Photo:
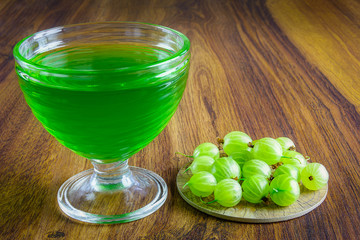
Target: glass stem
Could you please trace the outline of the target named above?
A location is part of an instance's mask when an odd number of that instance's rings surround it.
[[[102,164],[94,162],[96,161],[91,161],[94,167],[94,172],[91,181],[91,185],[98,191],[121,190],[130,187],[133,183],[132,174],[129,168],[128,164],[128,160],[106,164]]]

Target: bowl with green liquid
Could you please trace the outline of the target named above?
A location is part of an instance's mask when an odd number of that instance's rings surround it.
[[[163,179],[155,173],[144,169],[128,165],[128,159],[147,145],[164,129],[175,112],[184,92],[188,76],[190,55],[190,42],[184,34],[169,28],[152,24],[129,22],[105,22],[80,24],[53,28],[36,33],[20,41],[14,48],[15,66],[22,92],[33,113],[47,131],[66,147],[91,161],[95,168],[80,173],[67,180],[60,188],[58,194],[58,203],[63,212],[70,217],[80,221],[94,223],[117,223],[133,221],[145,217],[160,208],[167,196],[167,186]]]

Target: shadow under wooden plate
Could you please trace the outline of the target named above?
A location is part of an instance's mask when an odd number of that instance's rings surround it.
[[[186,202],[195,208],[207,214],[223,219],[241,222],[254,223],[268,223],[284,221],[296,218],[304,215],[315,209],[317,207],[325,200],[328,189],[328,185],[321,189],[316,191],[312,191],[307,189],[301,185],[300,190],[301,190],[301,194],[298,200],[293,204],[287,207],[278,206],[272,202],[268,205],[262,204],[253,204],[248,202],[243,199],[241,201],[237,206],[231,208],[221,207],[218,203],[206,204],[200,201],[200,198],[192,194],[188,187],[183,189],[183,185],[189,180],[192,175],[189,171],[185,172],[186,168],[192,163],[188,163],[181,168],[177,176],[177,187],[180,194]]]

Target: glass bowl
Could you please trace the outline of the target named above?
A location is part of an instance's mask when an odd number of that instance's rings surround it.
[[[20,41],[14,48],[15,66],[21,88],[27,103],[36,117],[48,132],[54,136],[59,142],[76,153],[90,160],[95,168],[80,173],[67,180],[58,190],[58,203],[63,212],[70,217],[80,221],[94,223],[117,223],[133,221],[145,217],[160,208],[167,196],[167,186],[163,179],[155,173],[142,168],[128,166],[128,159],[147,145],[163,130],[175,112],[184,92],[188,75],[190,55],[189,51],[190,43],[187,37],[179,32],[159,25],[131,22],[102,22],[71,25],[53,28],[36,33]]]

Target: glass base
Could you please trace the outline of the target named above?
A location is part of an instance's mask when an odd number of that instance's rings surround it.
[[[153,172],[140,168],[129,166],[125,163],[126,171],[119,174],[109,173],[108,169],[114,169],[123,164],[118,162],[116,166],[106,169],[106,174],[105,178],[94,163],[95,168],[81,172],[67,180],[60,188],[57,196],[59,205],[62,211],[71,218],[84,222],[102,224],[121,223],[133,221],[146,217],[161,207],[167,198],[167,186],[164,180],[159,176]]]

